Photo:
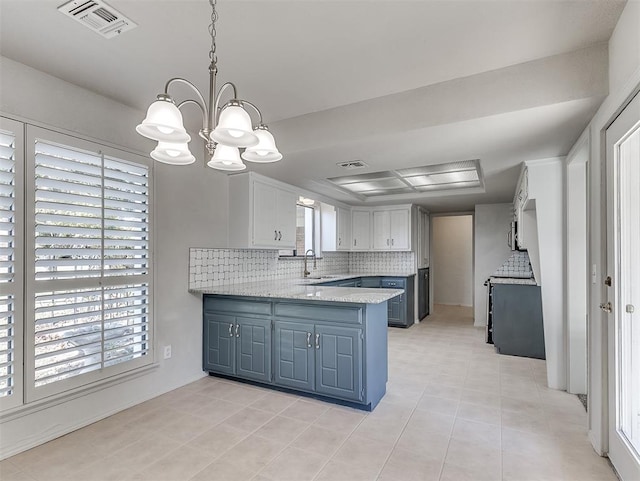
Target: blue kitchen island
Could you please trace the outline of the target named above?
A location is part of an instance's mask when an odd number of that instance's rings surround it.
[[[312,396],[372,411],[385,394],[388,375],[387,332],[387,301],[404,293],[398,289],[376,289],[303,285],[291,282],[279,282],[268,287],[262,283],[229,285],[195,291],[203,294],[203,369],[211,374],[259,383],[276,389],[297,391]]]

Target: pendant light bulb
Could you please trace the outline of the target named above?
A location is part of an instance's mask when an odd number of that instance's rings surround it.
[[[212,140],[220,144],[233,147],[249,147],[258,144],[259,140],[252,129],[250,116],[237,101],[231,101],[221,111],[217,127],[213,131],[210,136]]]
[[[273,136],[264,125],[261,125],[255,129],[254,133],[258,137],[259,141],[255,146],[249,147],[242,153],[242,158],[247,161],[259,163],[268,163],[278,161],[282,159],[282,155],[278,150],[275,144],[275,140]]]
[[[169,95],[160,94],[155,102],[149,106],[145,119],[136,127],[136,131],[141,135],[160,142],[187,142],[191,140],[183,125],[183,119],[181,113]]]
[[[189,150],[187,143],[158,142],[157,146],[150,154],[153,159],[159,162],[172,165],[187,165],[195,162],[195,158]]]
[[[238,148],[226,146],[227,145],[217,144],[211,160],[206,164],[210,167],[218,170],[233,171],[240,171],[246,169],[246,165],[241,160]]]

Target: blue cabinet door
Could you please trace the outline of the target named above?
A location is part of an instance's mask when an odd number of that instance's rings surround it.
[[[255,380],[271,382],[271,319],[247,318],[235,317],[236,327],[235,333],[236,339],[236,374],[241,377]]]
[[[405,324],[406,314],[406,304],[404,299],[406,295],[402,294],[400,295],[388,300],[388,323],[396,325],[400,324],[403,325]]]
[[[362,329],[340,327],[324,325],[316,325],[315,330],[317,341],[314,339],[316,371],[316,392],[345,399],[362,400],[363,394],[361,389],[363,368],[361,355],[362,345]]]
[[[212,371],[225,374],[234,374],[235,370],[235,351],[236,341],[234,335],[235,316],[206,313],[204,315],[204,350],[203,369],[207,371]]]
[[[314,391],[314,358],[315,354],[313,346],[314,325],[309,323],[302,323],[275,321],[274,326],[274,380],[276,384],[308,391]]]

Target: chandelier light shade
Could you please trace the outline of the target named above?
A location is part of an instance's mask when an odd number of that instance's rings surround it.
[[[246,165],[242,162],[238,148],[224,145],[222,144],[218,144],[211,160],[207,164],[209,167],[220,170],[231,171],[240,171],[246,169]]]
[[[151,104],[147,111],[147,115],[140,125],[136,126],[136,131],[140,134],[146,137],[157,141],[176,142],[189,142],[191,138],[184,128],[182,114],[178,108],[168,96],[159,95],[157,100]]]
[[[166,142],[160,141],[155,149],[150,154],[153,159],[166,164],[175,165],[188,165],[195,162],[195,157],[190,153],[187,142],[179,143]]]
[[[222,109],[218,124],[211,134],[211,139],[219,143],[230,146],[239,147],[249,147],[258,144],[259,140],[253,131],[249,114],[240,105],[231,104]]]
[[[207,100],[192,82],[180,77],[172,78],[166,82],[164,92],[157,96],[157,100],[149,106],[145,119],[135,129],[140,135],[158,141],[158,145],[150,154],[153,159],[163,163],[174,165],[187,165],[194,162],[195,158],[191,153],[187,144],[191,139],[184,126],[181,111],[182,106],[194,104],[202,111],[203,122],[198,136],[204,141],[206,151],[211,158],[206,166],[225,171],[239,171],[247,168],[242,161],[239,149],[243,149],[242,158],[252,162],[274,162],[282,159],[282,155],[276,147],[274,137],[263,123],[262,114],[254,104],[238,97],[236,86],[229,82],[225,83],[216,91],[217,62],[216,47],[216,23],[218,16],[216,9],[216,0],[209,0],[211,15],[209,30],[211,40],[209,74],[209,91]],[[176,105],[169,93],[169,88],[176,83],[182,83],[191,89],[196,95],[196,99],[186,99]],[[228,89],[232,92],[231,98],[221,103],[221,97]],[[250,110],[258,115],[257,127],[253,127]]]
[[[278,150],[275,144],[275,139],[265,126],[260,126],[254,130],[254,134],[258,137],[259,141],[256,145],[247,148],[242,154],[242,158],[247,161],[259,163],[266,163],[275,162],[282,159],[282,155]]]

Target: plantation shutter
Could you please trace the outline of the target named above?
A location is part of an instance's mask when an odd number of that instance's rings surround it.
[[[22,289],[23,242],[22,237],[22,198],[17,187],[22,184],[22,166],[23,160],[22,125],[0,117],[0,408],[4,409],[19,406],[22,402],[22,306],[23,302]]]
[[[33,248],[33,302],[29,374],[27,390],[28,400],[33,400],[80,386],[151,362],[150,287],[150,178],[148,165],[123,159],[129,154],[115,156],[108,152],[87,149],[86,144],[78,145],[77,139],[63,139],[67,144],[48,139],[54,134],[33,135],[35,181],[32,194],[34,212],[33,225],[35,234]]]

